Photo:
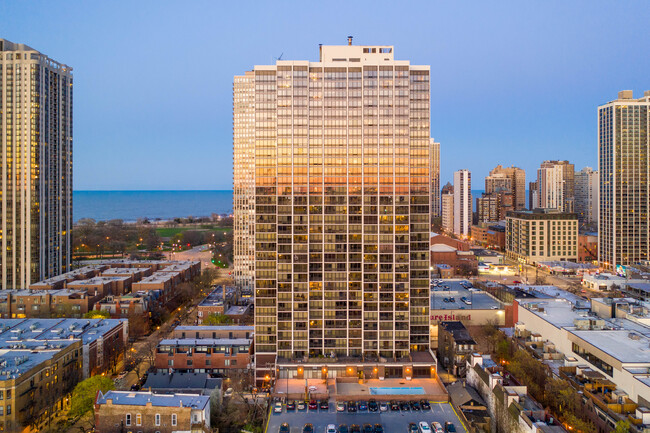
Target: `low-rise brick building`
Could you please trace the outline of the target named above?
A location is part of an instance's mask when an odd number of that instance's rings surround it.
[[[250,369],[252,360],[252,340],[239,338],[235,339],[214,339],[210,338],[196,339],[184,338],[186,339],[166,339],[161,341],[156,349],[155,364],[155,369],[171,369],[182,372],[192,372],[223,373],[232,369]]]
[[[78,290],[86,290],[90,293],[97,292],[103,297],[111,295],[120,295],[131,291],[133,279],[132,275],[125,275],[121,276],[97,276],[89,279],[72,281],[67,283],[67,288]]]
[[[218,339],[230,339],[239,338],[252,339],[252,335],[254,334],[254,326],[238,325],[222,325],[204,326],[177,326],[173,331],[172,337],[176,339],[194,338],[199,339],[207,338]]]
[[[439,323],[438,330],[438,360],[443,366],[447,368],[448,372],[457,376],[464,376],[466,364],[466,358],[476,350],[476,344],[461,321],[444,321]]]
[[[23,319],[28,318],[82,317],[86,313],[92,310],[95,304],[102,296],[93,291],[60,289],[56,290],[33,290],[6,290],[0,291],[0,318],[4,319],[13,318]]]
[[[95,401],[95,433],[120,433],[127,432],[160,433],[210,431],[210,397],[196,394],[156,394],[149,392],[109,391],[104,394],[99,391]]]

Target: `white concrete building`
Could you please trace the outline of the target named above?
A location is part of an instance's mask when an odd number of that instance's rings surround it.
[[[72,147],[73,85],[72,68],[57,62],[28,46],[0,39],[0,146],[2,150],[2,172],[0,217],[2,254],[0,268],[0,289],[26,289],[33,282],[49,278],[70,270],[71,255],[72,205]]]
[[[581,171],[575,172],[575,210],[581,223],[597,223],[598,219],[598,199],[599,179],[598,172],[589,167],[585,167]]]
[[[441,197],[442,229],[447,233],[453,233],[454,229],[454,199],[453,186],[448,182],[442,190]]]
[[[472,220],[473,216],[472,211],[471,174],[466,168],[458,171],[454,172],[454,216],[453,220],[454,228],[453,233],[462,238],[470,237],[471,232]]]

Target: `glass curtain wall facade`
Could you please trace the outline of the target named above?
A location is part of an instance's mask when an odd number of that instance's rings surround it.
[[[440,193],[441,189],[440,182],[440,143],[436,142],[432,137],[431,142],[430,158],[431,160],[430,166],[431,182],[431,210],[432,224],[434,217],[441,217],[441,202]]]
[[[393,61],[392,47],[326,46],[321,47],[321,62],[279,61],[273,66],[255,66],[255,334],[256,356],[274,354],[283,359],[301,359],[320,355],[342,357],[380,356],[391,359],[407,357],[410,351],[429,350],[429,239],[430,203],[429,66],[411,66],[408,61]]]
[[[0,268],[2,289],[26,289],[33,282],[49,278],[70,270],[71,255],[72,203],[72,145],[73,81],[71,68],[56,62],[27,46],[0,39],[0,132],[2,181],[0,214],[2,251]]]
[[[599,144],[599,176],[600,188],[598,225],[599,223],[599,261],[605,268],[618,271],[617,266],[624,266],[648,260],[650,229],[648,211],[650,196],[650,187],[648,183],[650,132],[650,120],[648,110],[650,106],[650,91],[646,91],[643,98],[633,99],[632,91],[621,91],[617,100],[599,107],[599,122],[598,126]]]
[[[255,195],[254,172],[255,146],[255,79],[252,71],[248,71],[243,76],[234,76],[233,91],[233,236],[234,279],[238,287],[253,289],[255,262],[255,239],[254,235],[255,219]]]

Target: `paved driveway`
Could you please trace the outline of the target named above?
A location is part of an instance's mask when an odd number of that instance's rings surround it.
[[[336,413],[334,404],[330,403],[329,411],[321,410],[286,411],[284,405],[282,413],[271,413],[267,433],[277,433],[281,423],[285,422],[289,423],[291,433],[301,433],[305,423],[313,423],[315,433],[324,433],[328,424],[345,424],[349,425],[356,424],[362,426],[367,423],[373,424],[378,423],[382,424],[386,433],[406,433],[410,422],[417,423],[421,421],[431,422],[436,421],[444,425],[444,422],[449,421],[454,423],[458,432],[466,432],[450,403],[431,403],[431,410],[427,411],[369,412],[367,410],[355,413]]]

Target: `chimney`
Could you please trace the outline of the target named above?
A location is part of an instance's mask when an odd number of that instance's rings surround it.
[[[349,35],[351,36],[348,36],[348,46],[351,46],[352,44],[353,36]]]

